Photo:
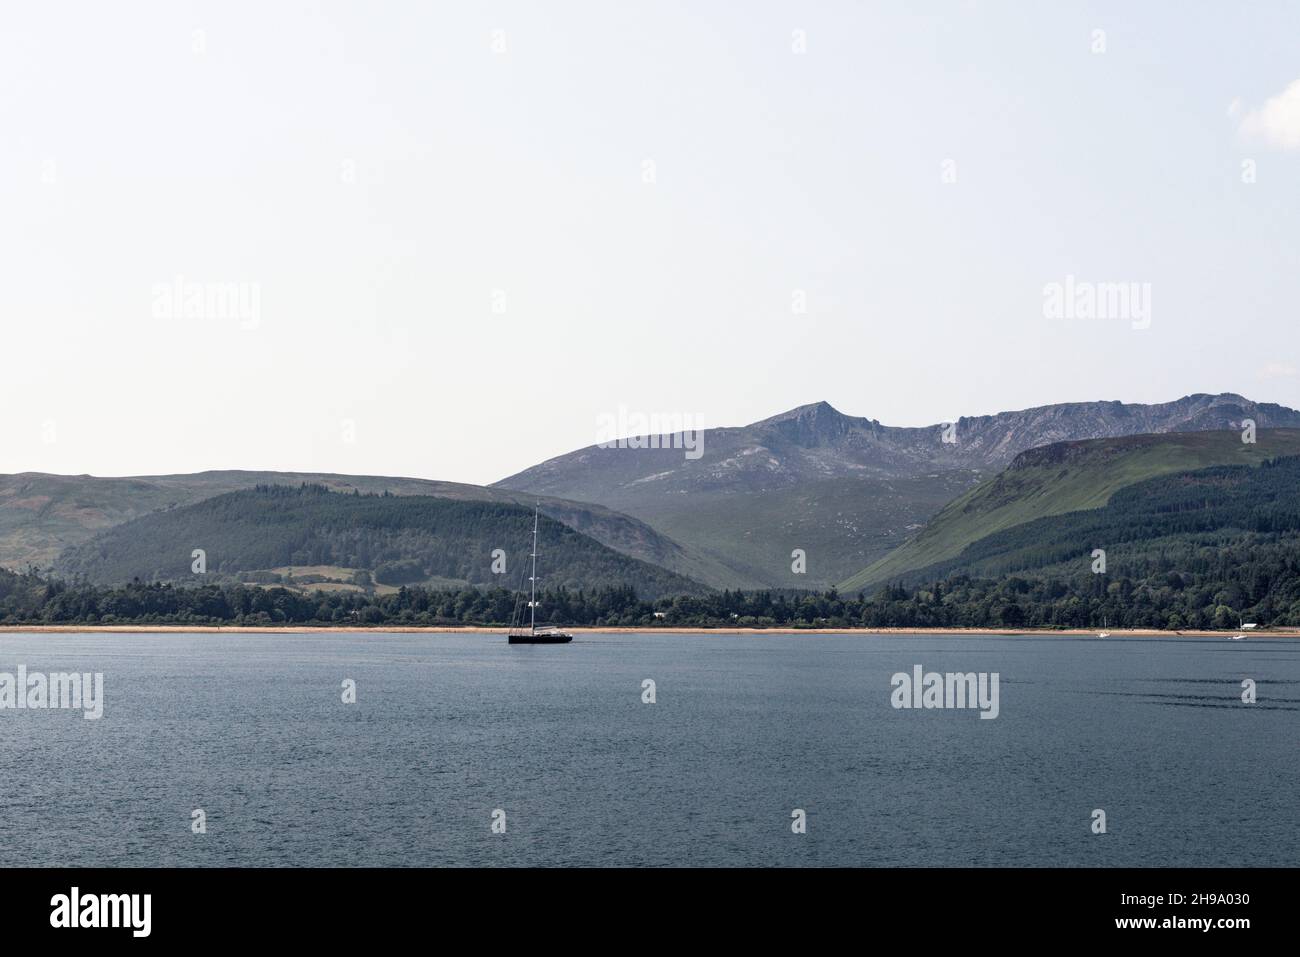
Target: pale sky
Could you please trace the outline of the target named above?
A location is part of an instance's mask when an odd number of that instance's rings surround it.
[[[48,3],[9,5],[0,30],[0,297],[5,362],[0,381],[0,470],[133,475],[230,467],[391,474],[485,483],[596,440],[598,419],[622,407],[736,426],[818,399],[892,425],[919,425],[1063,400],[1166,401],[1191,392],[1232,392],[1300,407],[1300,3],[765,3],[608,0],[588,3]],[[1150,284],[1150,323],[1044,316],[1045,284],[1082,281]],[[195,318],[168,295],[178,275],[184,284],[240,283],[255,316],[224,315],[201,299]]]

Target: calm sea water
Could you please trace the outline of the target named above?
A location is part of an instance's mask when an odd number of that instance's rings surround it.
[[[1210,866],[1295,865],[1300,857],[1300,641],[1025,637],[584,635],[561,647],[512,647],[493,635],[326,634],[322,635],[0,635],[0,671],[102,671],[107,703],[98,722],[67,711],[0,711],[0,865],[1067,865]],[[905,711],[890,707],[890,676],[920,663],[926,670],[1000,673],[1000,717],[981,721],[976,711]],[[1242,679],[1257,681],[1257,703],[1240,702]],[[1090,833],[1092,811],[1106,811],[1108,834]],[[341,681],[356,680],[357,704],[341,703]],[[791,833],[791,812],[807,811],[807,834]],[[642,680],[655,680],[657,703],[642,704]],[[207,834],[191,833],[191,812],[207,814]],[[506,834],[491,833],[492,813],[505,810]]]

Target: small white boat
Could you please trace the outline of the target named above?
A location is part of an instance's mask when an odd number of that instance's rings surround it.
[[[1242,634],[1236,634],[1238,635],[1231,636],[1227,639],[1233,641],[1246,640],[1246,635]]]
[[[1100,631],[1097,635],[1098,638],[1109,638],[1111,635],[1111,633],[1107,631]]]
[[[539,629],[536,624],[536,584],[538,527],[540,507],[539,503],[535,508],[532,555],[532,573],[530,577],[530,599],[528,603],[530,621],[527,629],[511,627],[507,632],[508,644],[559,644],[572,642],[573,635],[553,626],[544,626]]]

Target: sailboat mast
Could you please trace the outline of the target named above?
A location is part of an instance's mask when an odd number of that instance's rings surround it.
[[[532,555],[532,572],[530,578],[531,588],[530,611],[530,633],[535,635],[536,583],[536,566],[537,550],[538,518],[539,504],[535,509],[535,516]]]

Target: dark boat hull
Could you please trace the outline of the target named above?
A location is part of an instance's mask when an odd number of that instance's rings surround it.
[[[511,634],[508,638],[508,644],[557,644],[568,643],[572,641],[572,635],[564,633],[545,633],[543,634]]]

